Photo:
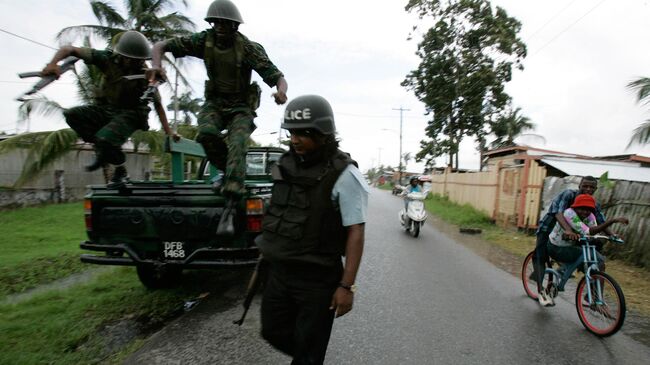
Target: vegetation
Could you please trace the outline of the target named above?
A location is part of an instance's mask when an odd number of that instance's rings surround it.
[[[171,318],[183,312],[185,302],[209,291],[218,295],[220,281],[237,279],[250,272],[233,269],[211,275],[203,271],[185,273],[179,289],[148,291],[139,283],[134,268],[108,268],[108,272],[98,273],[86,283],[36,294],[18,300],[7,296],[43,284],[66,277],[72,273],[98,267],[80,263],[78,243],[84,238],[83,208],[80,202],[29,208],[0,212],[0,234],[3,238],[0,247],[3,253],[0,257],[0,364],[81,364],[119,362],[119,356],[134,350],[143,342],[132,336],[144,336]],[[132,329],[126,333],[112,332],[115,323],[122,323]]]
[[[644,77],[627,84],[629,88],[637,92],[637,101],[646,104],[650,102],[650,78]],[[635,129],[628,145],[629,147],[635,144],[639,144],[641,145],[650,143],[650,119],[642,123]]]
[[[504,91],[505,83],[511,80],[513,66],[523,70],[521,62],[526,55],[526,46],[518,36],[522,24],[507,14],[505,10],[499,7],[493,8],[488,0],[449,0],[443,1],[409,0],[406,11],[418,13],[419,17],[435,25],[424,32],[422,41],[418,45],[417,54],[421,60],[418,68],[408,74],[402,85],[413,92],[418,99],[424,103],[427,113],[432,116],[424,133],[428,139],[421,141],[421,149],[416,156],[417,161],[426,160],[428,167],[432,166],[433,158],[449,154],[449,165],[458,168],[458,149],[463,138],[473,136],[480,142],[484,137],[488,123],[495,120],[510,102],[510,96]]]
[[[137,327],[154,328],[182,311],[185,300],[195,297],[200,292],[195,285],[189,282],[177,290],[168,290],[148,291],[137,281],[134,268],[118,268],[100,276],[92,282],[62,290],[49,291],[18,304],[0,304],[0,364],[37,364],[42,363],[75,364],[103,363],[122,348],[110,342],[113,336],[126,336],[121,333],[111,334],[108,325],[123,322]],[[136,338],[119,338],[119,341],[128,343]]]
[[[0,298],[6,295],[20,292],[38,285],[51,282],[87,268],[78,260],[79,244],[85,237],[85,232],[83,216],[83,206],[79,203],[64,204],[25,208],[9,211],[0,211],[0,235],[3,239],[0,247],[3,253],[0,257]]]

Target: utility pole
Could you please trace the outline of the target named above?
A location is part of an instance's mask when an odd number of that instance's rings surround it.
[[[399,155],[398,180],[399,184],[402,185],[402,137],[403,115],[403,111],[410,111],[410,109],[404,109],[404,108],[400,106],[400,108],[393,108],[393,110],[399,110],[400,112],[400,119],[399,140]]]

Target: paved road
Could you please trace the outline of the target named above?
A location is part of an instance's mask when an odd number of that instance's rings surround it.
[[[602,364],[643,364],[650,360],[650,348],[621,333],[606,339],[600,339],[585,331],[577,317],[573,304],[566,300],[559,300],[555,308],[543,309],[525,296],[518,278],[498,268],[431,225],[424,226],[419,238],[412,238],[399,229],[396,215],[402,204],[401,200],[384,191],[372,190],[369,222],[366,228],[366,250],[358,282],[359,287],[353,312],[336,320],[326,362],[332,364],[561,364],[595,363]],[[242,284],[236,284],[223,295],[207,301],[157,334],[126,363],[177,364],[289,364],[289,360],[272,349],[259,339],[258,307],[252,308],[252,315],[241,328],[230,323],[240,315],[239,307],[232,307],[231,303],[241,296]]]

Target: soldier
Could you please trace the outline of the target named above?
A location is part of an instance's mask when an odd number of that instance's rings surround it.
[[[205,83],[205,101],[198,116],[198,130],[197,141],[201,143],[211,164],[225,173],[223,183],[217,182],[212,185],[215,192],[220,192],[229,199],[227,207],[234,207],[244,193],[245,163],[248,139],[254,128],[255,109],[259,106],[260,89],[256,82],[250,83],[252,70],[255,70],[270,87],[276,86],[278,91],[272,95],[278,105],[286,103],[287,84],[283,75],[269,59],[264,49],[261,45],[250,40],[237,30],[243,20],[236,6],[230,0],[216,0],[210,5],[205,20],[211,24],[211,28],[187,37],[175,38],[156,43],[153,48],[152,68],[146,72],[151,83],[164,77],[164,72],[161,67],[161,57],[166,52],[170,52],[176,57],[192,56],[203,59],[207,71],[208,79]],[[234,209],[227,209],[220,222],[218,234],[232,234],[233,228],[231,222]],[[224,129],[228,130],[228,146],[221,133]]]
[[[114,188],[122,186],[126,182],[127,172],[124,166],[125,155],[120,148],[135,130],[148,130],[148,116],[150,109],[147,102],[140,99],[149,84],[145,79],[128,80],[123,77],[142,73],[145,67],[145,60],[151,58],[151,47],[145,36],[136,31],[127,31],[116,35],[112,41],[113,49],[100,50],[84,47],[65,46],[59,49],[42,71],[43,76],[54,75],[58,78],[62,72],[57,62],[69,56],[74,56],[84,60],[86,64],[96,66],[102,74],[102,78],[91,105],[77,106],[64,111],[64,116],[68,125],[87,143],[93,143],[95,148],[95,161],[86,167],[86,171],[93,171],[108,164],[117,165],[108,187]],[[166,119],[161,117],[161,123],[167,134],[172,135]],[[156,110],[164,112],[160,103],[160,96],[155,96]]]
[[[263,232],[255,241],[268,265],[268,274],[262,304],[262,335],[271,345],[293,357],[293,364],[323,364],[334,319],[352,310],[356,277],[362,255],[369,188],[362,174],[348,154],[339,150],[335,134],[334,116],[330,104],[318,95],[305,95],[293,99],[287,106],[282,127],[290,131],[290,151],[282,156],[272,171],[274,182],[270,204],[263,221]],[[340,259],[345,254],[345,265]]]

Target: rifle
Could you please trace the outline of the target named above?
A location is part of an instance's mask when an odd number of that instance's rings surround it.
[[[25,97],[36,93],[57,79],[57,75],[51,75],[43,76],[41,71],[35,71],[31,72],[18,73],[19,78],[41,77],[41,80],[36,83],[31,89],[15,99],[18,101],[23,102],[27,100]],[[79,60],[78,58],[73,56],[69,56],[63,60],[60,66],[62,74],[74,68],[74,63]]]
[[[176,135],[175,126],[173,131],[170,127],[166,114],[166,113],[160,101],[156,101],[155,96],[157,89],[161,82],[157,81],[154,83],[149,85],[148,87],[140,98],[140,100],[145,101],[148,103],[153,101],[155,110],[160,120],[161,124],[167,135],[171,136],[176,143],[180,140],[180,136]],[[136,74],[132,75],[123,76],[124,79],[129,80],[145,79],[145,74]]]
[[[250,279],[248,284],[245,298],[243,304],[244,310],[242,315],[240,319],[233,321],[233,324],[242,325],[245,318],[255,295],[260,286],[261,282],[260,277],[264,275],[267,263],[264,261],[262,256],[260,255]]]

